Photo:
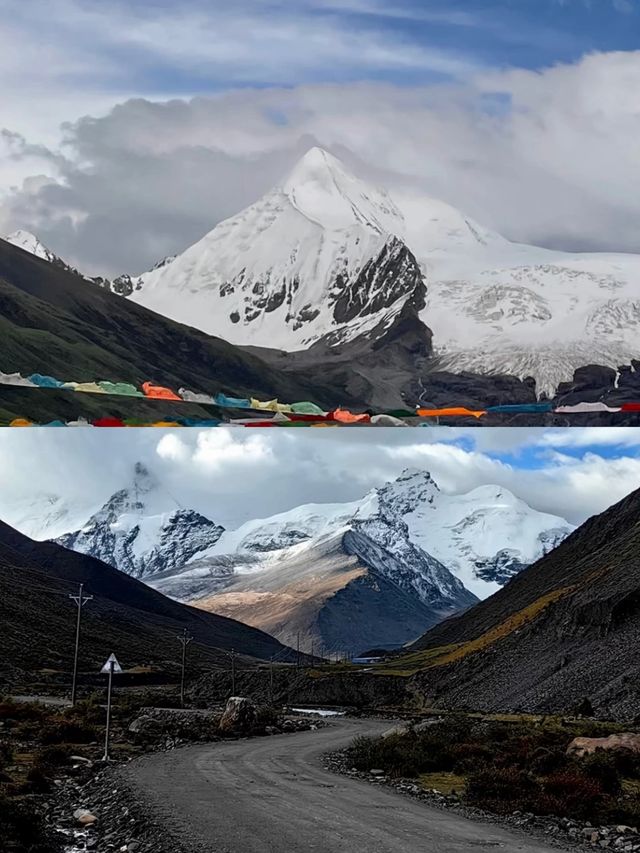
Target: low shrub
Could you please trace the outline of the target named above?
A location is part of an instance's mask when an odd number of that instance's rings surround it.
[[[467,779],[465,790],[466,799],[472,804],[480,807],[489,809],[497,813],[507,813],[516,810],[531,811],[531,804],[541,792],[541,787],[534,777],[520,769],[514,767],[508,768],[485,767],[470,775]]]
[[[623,749],[610,752],[616,767],[621,776],[628,779],[636,779],[640,780],[640,754],[627,749]]]
[[[13,757],[13,750],[10,744],[6,741],[0,741],[0,770],[2,770],[12,763]]]
[[[598,818],[601,814],[606,801],[603,785],[598,779],[587,775],[576,768],[563,771],[548,776],[544,781],[544,794],[554,802],[554,806],[551,812],[543,810],[540,802],[534,802],[530,810],[539,814],[552,813],[559,816],[593,820]]]
[[[568,745],[575,736],[604,736],[616,729],[616,725],[585,719],[579,721],[554,717],[537,722],[490,721],[457,715],[417,732],[413,730],[385,738],[357,738],[349,752],[350,762],[359,770],[381,769],[391,776],[413,777],[424,774],[452,772],[467,779],[463,795],[467,802],[499,814],[519,810],[540,814],[638,826],[640,822],[640,797],[628,780],[640,779],[640,757],[629,751],[609,752],[599,751],[582,759],[566,755]]]
[[[28,793],[39,794],[44,794],[50,792],[53,786],[53,782],[51,776],[51,769],[38,765],[33,765],[29,770],[26,777],[26,782],[25,789]]]
[[[39,720],[46,715],[46,710],[42,705],[32,702],[18,702],[10,698],[5,697],[0,700],[0,720]]]
[[[51,745],[42,748],[35,753],[33,762],[35,766],[48,769],[54,769],[69,764],[72,751],[71,747],[67,745]]]
[[[64,716],[67,720],[78,722],[90,726],[104,725],[107,710],[103,707],[104,699],[99,693],[93,693],[92,695],[84,699],[77,701],[73,707],[65,711]]]
[[[42,822],[28,802],[15,798],[6,796],[0,793],[0,838],[3,851],[21,853],[51,853],[51,846],[46,842]]]
[[[542,776],[563,770],[571,765],[571,760],[566,754],[565,749],[557,749],[544,747],[540,746],[530,755],[530,769],[535,775]]]
[[[98,737],[98,732],[96,728],[80,721],[70,720],[63,718],[59,718],[49,722],[42,730],[39,738],[40,742],[44,745],[67,743],[85,744],[96,741]]]
[[[599,750],[594,753],[585,757],[579,761],[578,765],[582,774],[592,779],[597,782],[605,793],[613,795],[619,794],[622,788],[622,779],[619,771],[615,753]]]

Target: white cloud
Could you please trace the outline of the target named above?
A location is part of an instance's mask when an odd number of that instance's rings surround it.
[[[545,431],[544,434],[532,437],[532,442],[540,446],[581,448],[614,446],[623,447],[640,447],[640,430],[610,427],[587,427],[585,428],[558,429]]]
[[[298,86],[292,89],[246,89],[187,100],[128,100],[101,118],[86,118],[66,127],[65,157],[50,165],[59,178],[45,187],[23,186],[2,207],[6,227],[29,227],[58,253],[91,272],[139,272],[163,256],[184,249],[219,221],[246,206],[278,181],[311,144],[320,143],[346,159],[360,174],[397,189],[416,189],[451,202],[480,221],[514,239],[573,249],[640,251],[640,183],[636,139],[640,137],[640,118],[634,93],[640,89],[640,56],[640,52],[593,54],[572,65],[560,65],[541,71],[482,72],[462,83],[415,88],[371,83]],[[15,161],[16,181],[29,170]],[[5,164],[0,171],[10,181],[12,164]]]

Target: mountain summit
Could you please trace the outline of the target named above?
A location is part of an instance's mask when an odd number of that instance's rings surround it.
[[[315,146],[296,165],[283,184],[282,190],[294,207],[309,220],[329,231],[344,230],[360,224],[376,230],[381,234],[394,234],[400,238],[404,231],[404,220],[402,214],[384,190],[371,187],[351,174],[337,158],[322,149]]]
[[[216,226],[207,236],[170,262],[137,278],[130,298],[154,310],[231,341],[286,350],[304,349],[323,339],[330,344],[343,343],[378,329],[377,334],[389,327],[408,299],[423,304],[424,278],[417,261],[399,236],[404,230],[403,216],[384,190],[375,189],[352,175],[338,159],[318,148],[313,148],[300,160],[285,180],[252,206]]]
[[[180,568],[194,556],[217,542],[224,529],[195,511],[183,508],[144,465],[138,462],[134,467],[133,477],[130,485],[114,493],[104,505],[88,519],[82,528],[57,538],[57,542],[65,547],[103,560],[132,576],[143,578],[151,574]]]

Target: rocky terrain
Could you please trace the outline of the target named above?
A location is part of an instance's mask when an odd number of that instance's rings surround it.
[[[390,788],[402,796],[409,797],[422,801],[433,807],[449,810],[484,823],[497,823],[526,833],[531,836],[543,839],[555,847],[572,850],[607,849],[623,851],[630,853],[640,851],[640,832],[638,828],[619,824],[599,826],[588,821],[550,815],[538,815],[517,810],[510,814],[498,815],[485,809],[467,805],[458,793],[430,788],[411,779],[394,778],[377,769],[366,771],[359,771],[352,767],[348,751],[326,754],[323,758],[323,766],[332,772],[342,774],[376,786],[382,786]]]

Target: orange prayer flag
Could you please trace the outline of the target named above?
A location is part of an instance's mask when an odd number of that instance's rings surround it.
[[[142,384],[142,389],[146,397],[151,398],[184,402],[181,398],[170,389],[162,386],[155,385],[150,382],[146,382]]]
[[[486,414],[486,410],[479,411],[475,411],[462,407],[452,407],[454,408],[432,409],[418,409],[417,414],[422,417],[469,416],[479,418]]]

